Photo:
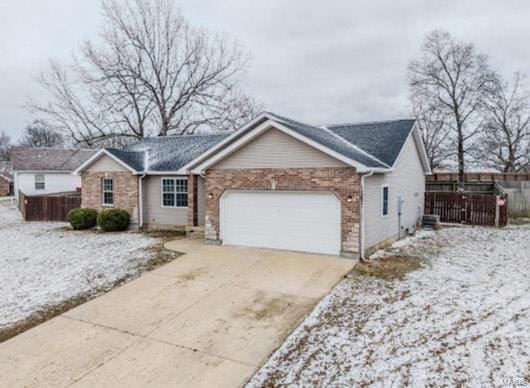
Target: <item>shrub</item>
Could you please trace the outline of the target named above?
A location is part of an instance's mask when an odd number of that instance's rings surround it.
[[[97,225],[97,218],[98,214],[95,209],[85,208],[77,208],[69,211],[68,216],[68,222],[70,223],[74,230],[84,230],[92,228]]]
[[[130,216],[127,210],[121,209],[111,209],[107,210],[100,211],[97,217],[97,223],[102,230],[102,231],[107,232],[124,231],[129,227],[130,221]]]

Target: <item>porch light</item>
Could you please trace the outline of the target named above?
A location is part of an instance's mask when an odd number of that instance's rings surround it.
[[[213,193],[209,193],[208,196],[209,199],[213,199]]]
[[[351,194],[349,194],[347,198],[347,202],[351,203],[353,200],[353,198]]]

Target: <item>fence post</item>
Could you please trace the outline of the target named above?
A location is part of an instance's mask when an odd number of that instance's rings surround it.
[[[498,228],[500,227],[500,204],[499,206],[500,196],[498,195],[496,195],[495,202],[495,227]]]

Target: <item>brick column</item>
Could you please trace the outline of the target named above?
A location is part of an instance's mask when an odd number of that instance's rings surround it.
[[[198,180],[196,175],[190,175],[188,178],[188,198],[187,221],[187,226],[198,226],[198,217],[197,213],[198,209],[198,199],[197,190]]]

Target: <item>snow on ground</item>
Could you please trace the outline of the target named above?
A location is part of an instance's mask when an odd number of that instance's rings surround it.
[[[71,298],[111,288],[113,284],[121,279],[137,274],[150,257],[150,253],[146,249],[158,241],[135,233],[115,233],[105,234],[92,231],[73,231],[66,228],[67,224],[57,223],[26,223],[22,221],[18,211],[14,208],[0,206],[0,329],[10,326],[49,306],[57,305]]]
[[[247,386],[378,386],[382,387],[397,386],[509,386],[530,381],[530,227],[513,227],[502,230],[466,227],[445,229],[401,242],[392,252],[426,258],[422,268],[399,279],[390,280],[351,274],[339,284],[295,331],[250,382]]]

